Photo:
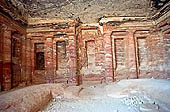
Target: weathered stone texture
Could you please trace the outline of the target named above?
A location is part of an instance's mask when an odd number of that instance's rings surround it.
[[[11,86],[15,87],[18,86],[21,80],[21,57],[22,59],[21,54],[21,47],[22,49],[21,43],[21,39],[19,35],[16,35],[12,37],[12,47],[11,45],[12,49],[11,53],[12,55],[12,79],[13,85]]]
[[[41,17],[42,18],[57,18],[61,19],[65,18],[74,19],[74,20],[79,18],[83,23],[94,23],[98,22],[99,18],[110,16],[149,16],[150,10],[149,11],[150,5],[150,4],[148,0],[123,0],[118,0],[120,1],[114,0],[71,0],[67,1],[61,0],[56,0],[50,1],[52,0],[45,0],[47,1],[42,0],[36,1],[38,0],[33,0],[25,3],[30,13],[29,13],[31,18]]]
[[[170,78],[170,63],[169,65],[170,51],[169,49],[170,45],[170,19],[169,21],[170,14],[167,10],[170,3],[163,4],[163,8],[159,7],[157,11],[158,15],[153,16],[152,18],[138,16],[149,16],[149,2],[146,0],[129,0],[125,1],[121,0],[117,2],[114,0],[104,1],[100,0],[84,1],[79,0],[77,1],[45,1],[37,2],[33,1],[25,2],[27,8],[31,8],[32,12],[30,16],[35,17],[39,16],[43,18],[28,18],[28,21],[23,18],[22,24],[17,23],[22,20],[23,11],[17,16],[17,20],[13,20],[18,11],[22,6],[13,11],[14,6],[18,6],[17,2],[14,0],[10,0],[13,8],[9,9],[7,2],[3,0],[0,6],[3,12],[0,15],[0,74],[0,86],[2,86],[2,90],[7,90],[19,86],[25,86],[33,84],[48,83],[65,83],[78,84],[100,83],[124,79],[143,78]],[[82,24],[84,23],[93,22],[97,24]],[[109,16],[127,16],[125,17],[107,17]],[[58,17],[60,18],[45,18],[43,17]],[[10,12],[14,12],[12,18]],[[25,21],[28,26],[24,27]],[[132,15],[137,17],[127,17]],[[160,14],[163,10],[164,15]],[[64,17],[66,19],[60,19]],[[155,21],[151,19],[157,19]]]
[[[121,38],[119,39],[114,39],[114,42],[112,38],[112,49],[114,49],[113,52],[114,50],[113,55],[115,56],[115,60],[113,61],[115,61],[114,65],[116,66],[114,66],[115,70],[114,68],[115,72],[115,77],[116,79],[120,79],[123,75],[124,73],[125,75],[126,69],[125,63],[126,65],[125,61],[126,63],[125,56],[125,40]]]
[[[23,36],[26,32],[24,31],[26,31],[25,27],[22,27],[18,25],[13,21],[9,20],[9,18],[5,17],[2,15],[0,15],[0,27],[1,31],[0,35],[1,39],[0,44],[0,64],[1,68],[0,73],[1,75],[0,80],[1,86],[1,90],[8,90],[18,86],[22,86],[22,84],[24,82],[26,83],[27,80],[24,80],[25,78],[30,76],[30,72],[29,71],[26,75],[25,72],[26,72],[25,69],[28,65],[24,64],[26,63],[26,59],[23,54],[27,50],[23,48],[25,47],[25,46],[23,42]],[[28,49],[31,50],[31,48]],[[25,86],[25,84],[24,84],[23,86]],[[24,49],[24,52],[23,50]]]
[[[32,71],[33,75],[33,83],[56,83],[60,82],[67,83],[74,83],[76,80],[76,40],[74,32],[75,31],[74,27],[73,27],[75,23],[67,22],[63,24],[63,22],[55,23],[48,21],[44,21],[47,23],[43,23],[43,27],[41,23],[38,24],[34,23],[34,29],[30,24],[28,31],[28,38],[32,39],[34,44],[32,46],[33,52],[32,56],[31,56],[33,60],[32,61],[33,67]],[[35,69],[38,65],[34,62],[36,62],[35,56],[37,52],[44,52],[44,54],[45,70],[39,70]],[[44,47],[42,48],[34,46],[39,43],[40,45],[40,43],[44,45]],[[43,30],[33,30],[36,29],[39,28]],[[50,30],[48,29],[46,28],[50,28]]]
[[[155,31],[151,24],[141,27],[141,23],[135,24],[137,23],[131,22],[126,22],[128,23],[123,23],[119,26],[108,26],[111,24],[106,25],[105,30],[106,28],[105,32],[107,32],[111,31],[110,34],[112,38],[112,51],[111,58],[114,60],[110,60],[111,62],[109,63],[113,62],[113,73],[111,72],[116,80],[118,80],[124,78],[152,78],[150,77],[159,78],[163,78],[167,77],[166,73],[163,71],[165,70],[163,64],[165,61],[163,58],[163,39],[160,32],[159,31]],[[121,40],[122,38],[125,44],[125,51],[124,58],[120,59],[122,57],[122,53],[120,51],[121,47],[123,47],[123,45],[120,46]],[[122,70],[118,71],[118,63],[116,62],[121,62],[121,61],[125,63],[124,66],[125,64],[124,70]],[[116,46],[119,47],[119,52],[116,51]],[[109,44],[108,46],[107,44],[106,49],[110,49]],[[123,33],[121,32],[125,31],[128,33]],[[107,43],[109,43],[109,39],[108,37]],[[115,58],[118,56],[119,54],[119,58]],[[107,56],[109,56],[108,53]],[[104,65],[107,66],[107,65],[108,64]],[[106,35],[105,38],[107,37]],[[121,75],[118,74],[120,73]]]
[[[3,50],[3,81],[2,85],[4,90],[8,90],[11,89],[11,31],[8,29],[4,29],[3,38],[3,45],[4,43]]]
[[[46,105],[52,100],[52,98],[58,95],[64,96],[64,88],[67,87],[61,84],[43,84],[41,85],[37,85],[24,88],[12,91],[9,92],[5,94],[1,94],[0,97],[0,111],[3,112],[34,112],[38,111]]]
[[[45,73],[46,79],[48,83],[52,83],[54,79],[54,72],[53,68],[54,70],[53,65],[53,45],[52,40],[53,42],[52,38],[46,38],[45,47],[44,45],[45,51],[45,60],[46,58],[45,65],[45,71],[46,69]]]
[[[5,1],[7,0],[1,0],[0,4],[1,14],[4,14],[9,17],[13,19],[11,20],[14,20],[18,23],[16,24],[24,25],[22,24],[26,25],[27,21],[27,14],[28,16],[27,11],[28,13],[27,9],[24,8],[24,4],[15,0]]]
[[[84,27],[84,30],[83,28],[81,29],[80,27],[81,33],[81,37],[80,35],[78,44],[79,48],[79,59],[80,61],[79,66],[80,64],[79,68],[81,72],[79,73],[84,76],[83,77],[84,83],[86,80],[90,80],[94,81],[98,80],[98,81],[102,79],[102,73],[104,70],[103,65],[104,67],[104,62],[101,56],[104,56],[102,50],[103,52],[103,42],[101,41],[100,31],[92,27]]]
[[[162,35],[161,35],[163,38],[163,45],[162,43],[163,47],[163,60],[164,58],[163,66],[164,68],[163,67],[165,75],[164,77],[169,77],[170,75],[170,70],[168,69],[170,69],[169,65],[170,67],[169,63],[169,59],[170,53],[169,49],[170,45],[170,20],[169,19],[165,19],[167,20],[163,21],[161,25],[159,25],[160,29],[161,29]]]

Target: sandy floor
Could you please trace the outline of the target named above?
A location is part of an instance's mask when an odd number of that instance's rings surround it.
[[[43,112],[170,112],[170,80],[166,80],[146,79],[138,79],[136,80],[123,80],[119,82],[114,83],[106,84],[91,86],[85,86],[77,87],[75,86],[67,87],[63,96],[55,96],[55,97],[51,102],[45,109],[41,110]]]

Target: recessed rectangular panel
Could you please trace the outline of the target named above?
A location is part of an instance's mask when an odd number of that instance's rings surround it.
[[[57,60],[56,69],[59,70],[66,69],[67,62],[66,61],[66,42],[64,41],[60,41],[62,42],[57,42],[56,45],[56,59],[57,57],[56,62]]]
[[[95,66],[95,45],[94,41],[87,41],[86,44],[86,50],[87,54],[86,52],[87,56],[87,67],[90,68],[96,67]]]
[[[125,66],[125,48],[124,39],[122,38],[120,39],[116,39],[114,40],[115,50],[115,57],[116,65],[117,69],[122,69],[120,68]]]
[[[137,38],[138,50],[138,54],[139,66],[146,66],[147,62],[147,53],[148,55],[147,49],[147,45],[146,38]]]

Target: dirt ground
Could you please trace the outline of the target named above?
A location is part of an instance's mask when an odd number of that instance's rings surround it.
[[[134,79],[132,80],[124,80],[114,83],[104,84],[89,86],[83,86],[83,85],[79,87],[75,86],[70,86],[66,88],[65,87],[64,95],[60,96],[54,95],[54,96],[53,100],[49,103],[49,105],[39,112],[170,112],[170,80],[156,79]]]

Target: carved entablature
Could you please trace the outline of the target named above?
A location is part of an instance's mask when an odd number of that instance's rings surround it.
[[[125,18],[121,17],[114,17],[117,18],[121,18],[118,20],[119,19],[115,20],[114,19],[112,20],[108,20],[106,23],[107,26],[120,26],[122,24],[130,22],[142,22],[150,20],[147,18],[142,18],[128,17],[123,17]],[[102,22],[102,21],[101,20],[101,22]]]
[[[45,23],[37,24],[29,25],[29,28],[36,28],[45,27],[49,27],[51,29],[66,29],[70,27],[68,22],[64,22],[60,23]]]

